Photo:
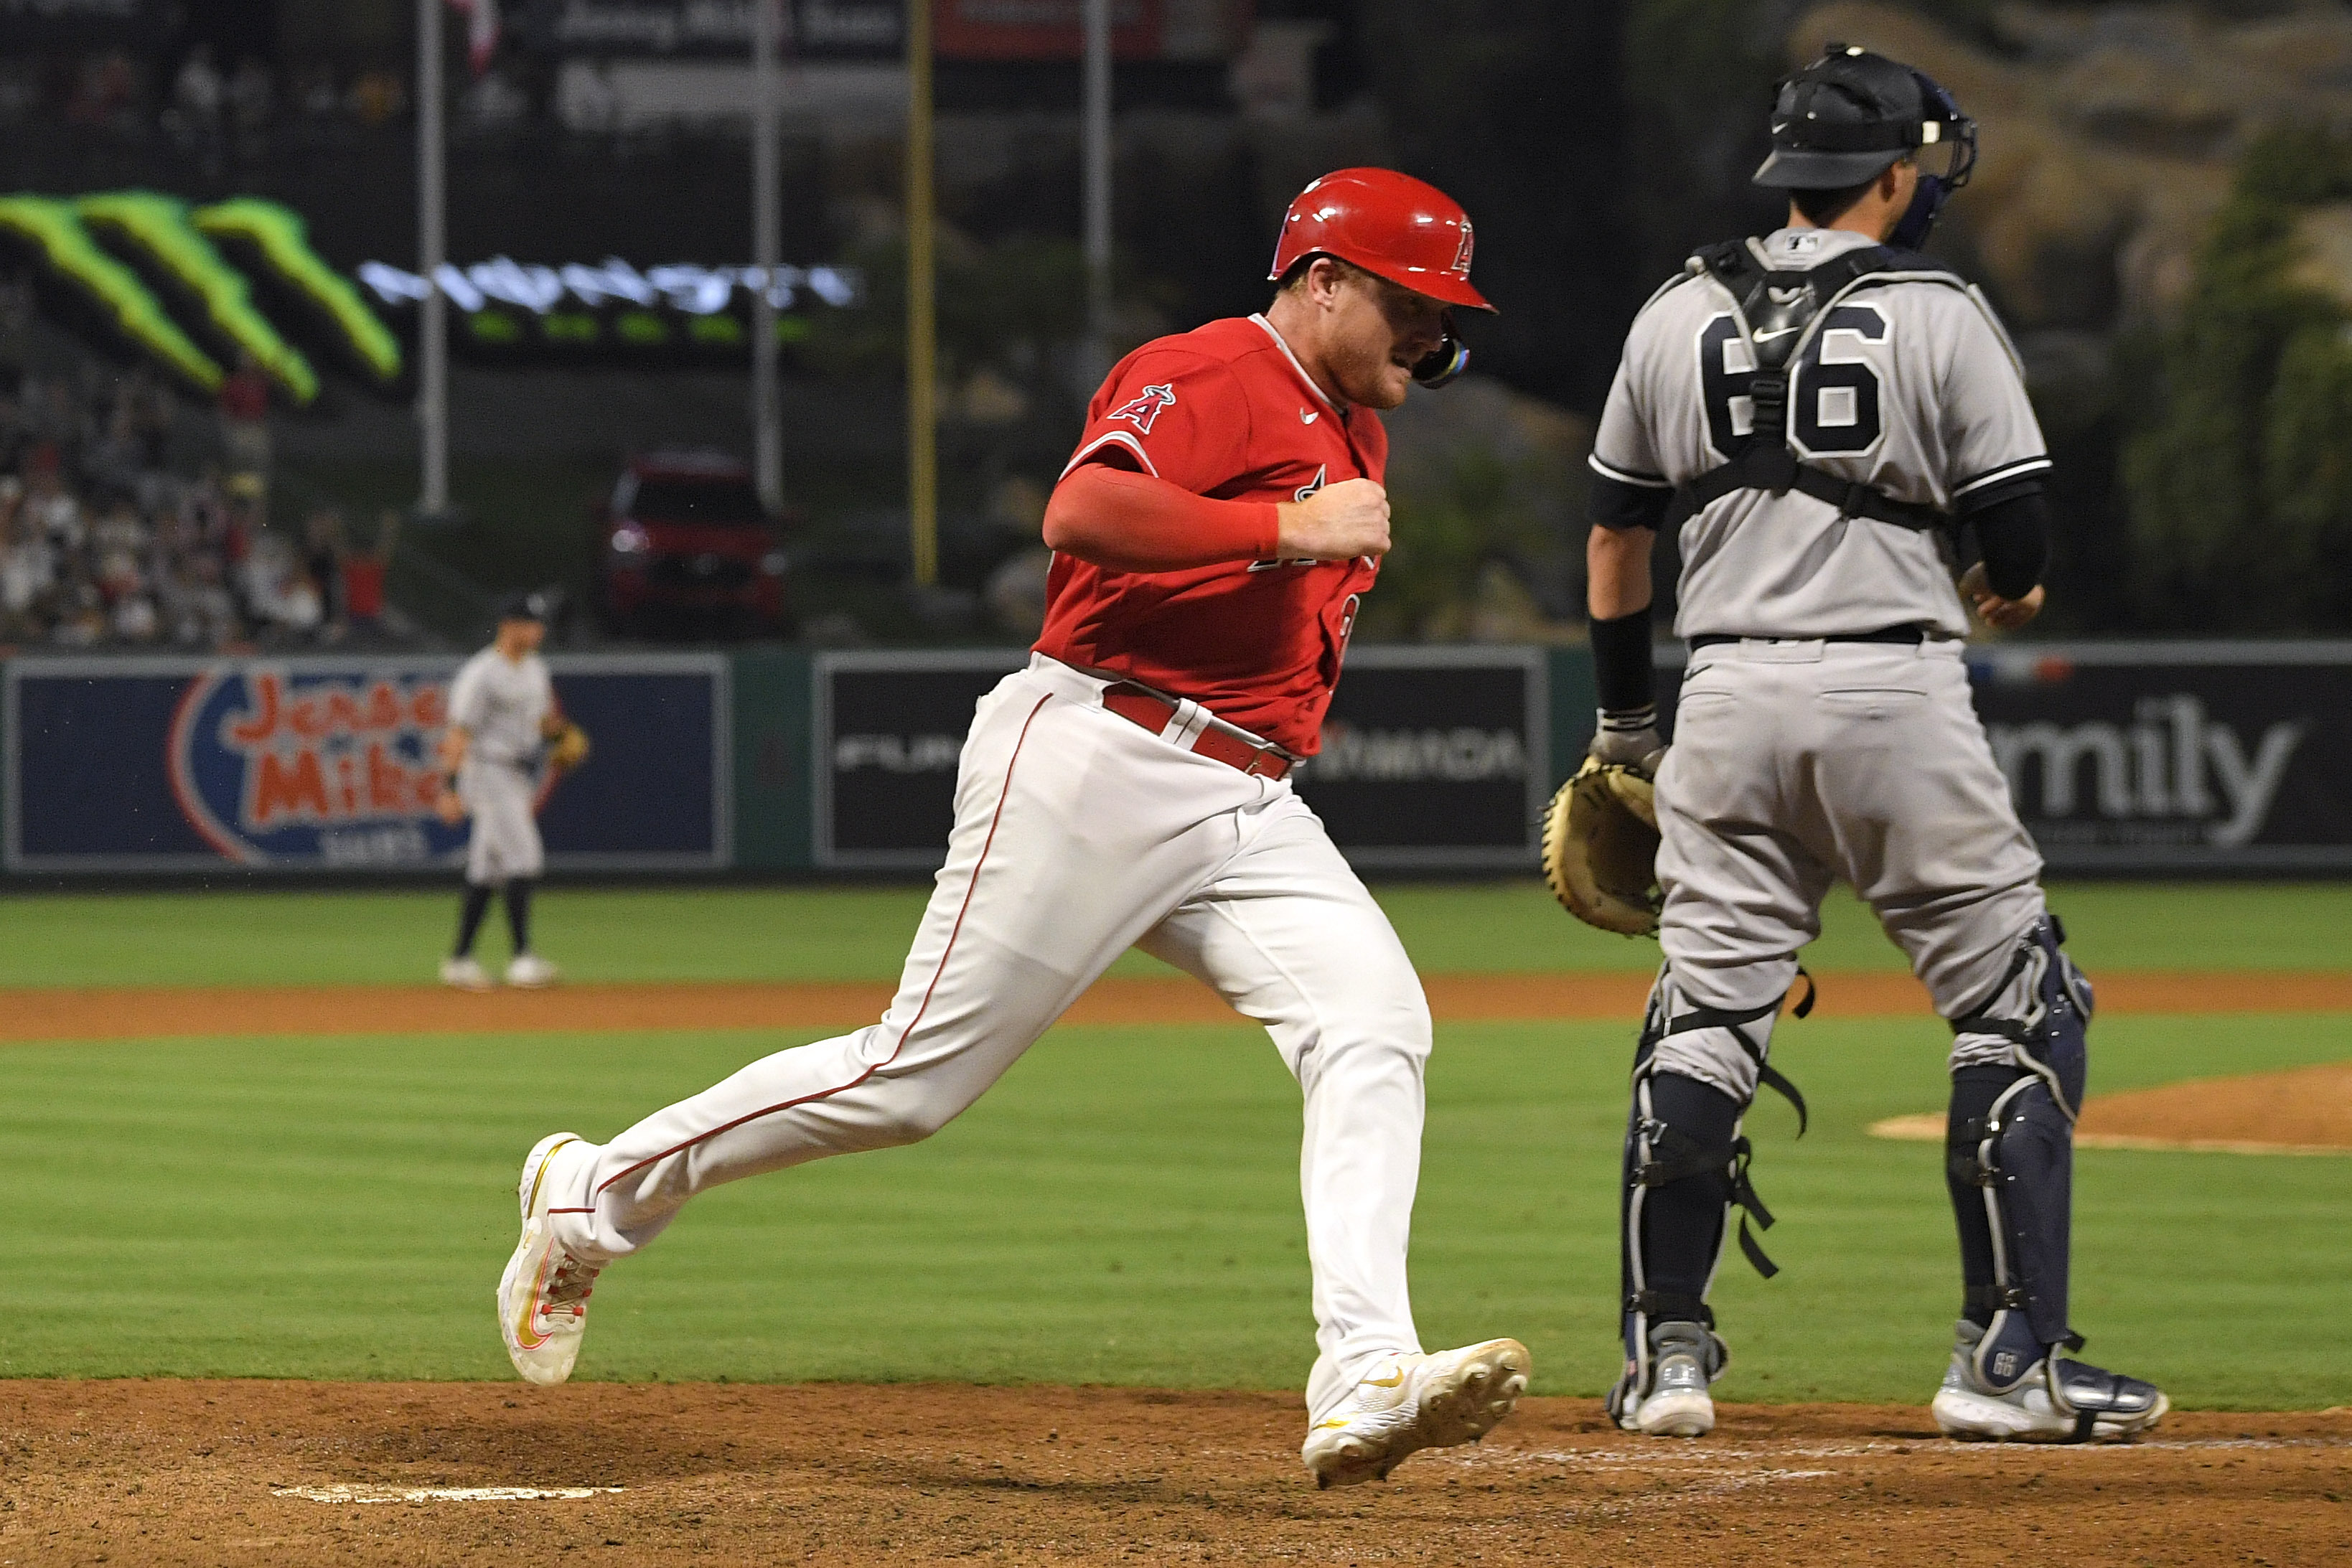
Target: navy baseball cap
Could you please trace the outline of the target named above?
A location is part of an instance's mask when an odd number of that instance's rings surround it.
[[[543,590],[513,592],[506,595],[499,601],[498,617],[501,622],[510,621],[529,621],[545,624],[551,619],[551,594]]]

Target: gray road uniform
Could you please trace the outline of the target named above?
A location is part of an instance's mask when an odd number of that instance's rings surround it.
[[[1811,495],[1740,489],[1706,505],[1681,524],[1678,634],[1695,643],[1658,789],[1666,986],[1690,1004],[1741,1012],[1780,998],[1794,978],[1797,949],[1819,933],[1818,905],[1834,878],[1849,880],[1910,956],[1944,1017],[1960,1017],[1999,982],[2017,937],[2042,913],[2039,855],[2021,825],[1970,700],[1959,640],[1968,630],[1945,532],[1850,515]],[[1791,359],[1787,423],[1793,448],[1811,464],[1897,500],[1949,513],[2039,484],[2050,465],[2013,349],[1983,298],[1948,273],[1869,276],[1823,311]],[[1730,293],[1712,276],[1686,276],[1657,294],[1635,320],[1599,428],[1591,466],[1621,485],[1667,492],[1725,463],[1752,427],[1755,360]],[[1745,1101],[1754,1093],[1759,1061],[1725,1030],[1677,1034],[1660,1046],[1660,1061]],[[1833,230],[1781,230],[1754,246],[1767,269],[1787,273],[1872,246],[1866,236]],[[2003,1039],[1962,1034],[1954,1064],[2011,1049]],[[1822,641],[1908,628],[1912,642]]]
[[[553,710],[553,693],[546,664],[535,653],[511,662],[492,646],[475,654],[461,667],[450,689],[449,722],[467,730],[469,739],[457,789],[472,818],[466,880],[479,885],[499,885],[511,879],[538,878],[543,867],[543,849],[536,822],[537,764],[544,747],[541,725]]]
[[[1663,963],[1637,1052],[1623,1186],[1626,1370],[1611,1409],[1645,1432],[1703,1431],[1651,1367],[1720,1369],[1725,1353],[1705,1299],[1736,1207],[1745,1251],[1769,1274],[1747,1220],[1771,1221],[1748,1183],[1739,1120],[1761,1082],[1786,1088],[1766,1063],[1773,1024],[1832,881],[1849,881],[1906,953],[1954,1033],[1950,1183],[1959,1220],[1966,1303],[1960,1349],[1993,1390],[2047,1364],[2065,1377],[2109,1379],[2066,1409],[2113,1400],[2110,1376],[2048,1355],[2073,1338],[2065,1320],[2072,1121],[2082,1093],[2090,994],[2043,905],[2040,855],[2022,828],[1972,705],[1960,646],[1969,623],[1954,585],[1956,522],[2030,503],[2050,466],[2012,347],[1981,295],[1931,262],[1843,231],[1795,229],[1717,251],[1654,296],[1633,323],[1595,442],[1597,524],[1675,528],[1683,560],[1676,630],[1692,646],[1672,739],[1656,776]]]

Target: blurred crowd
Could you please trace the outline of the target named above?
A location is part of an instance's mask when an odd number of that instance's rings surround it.
[[[403,119],[409,110],[409,83],[404,71],[379,67],[350,68],[315,61],[288,70],[249,54],[231,60],[198,42],[177,59],[116,49],[73,55],[0,55],[0,125],[38,121],[139,142],[156,136],[209,165],[260,158],[274,137],[384,126]],[[535,87],[503,67],[460,79],[456,129],[489,129],[519,122],[531,112]]]
[[[0,377],[0,647],[107,648],[224,652],[335,644],[382,615],[383,564],[391,544],[389,521],[368,550],[353,552],[340,512],[317,507],[293,527],[270,526],[268,475],[249,459],[268,453],[232,399],[218,413],[218,440],[188,439],[204,423],[165,384],[142,371],[121,373],[89,364],[78,375]]]

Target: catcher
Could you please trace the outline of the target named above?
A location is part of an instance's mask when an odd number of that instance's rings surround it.
[[[1657,930],[1664,956],[1637,1049],[1621,1182],[1623,1370],[1608,1406],[1621,1427],[1654,1436],[1699,1437],[1715,1425],[1709,1385],[1728,1356],[1708,1295],[1735,1206],[1742,1249],[1764,1274],[1774,1271],[1748,1228],[1771,1221],[1749,1183],[1742,1120],[1760,1083],[1803,1103],[1768,1062],[1772,1030],[1832,881],[1852,884],[1906,952],[1952,1033],[1946,1172],[1960,1245],[1960,1314],[1932,1416],[1948,1437],[2065,1441],[2124,1438],[2154,1426],[2168,1406],[2158,1387],[2075,1359],[2069,1283],[2072,1127],[2084,1089],[2093,996],[2038,885],[2042,866],[1973,708],[1962,652],[1969,614],[2002,629],[2029,622],[2043,603],[2048,460],[2013,348],[1982,295],[1916,247],[1974,162],[1976,124],[1920,71],[1858,47],[1833,46],[1780,86],[1759,185],[1789,193],[1788,220],[1770,235],[1703,249],[1636,317],[1596,436],[1589,564],[1600,732],[1547,832],[1564,902],[1611,930]],[[1652,551],[1670,530],[1682,559],[1675,629],[1691,648],[1670,750],[1655,727],[1651,664]],[[1983,559],[1954,583],[1960,524],[1978,538]]]
[[[436,812],[452,826],[472,816],[464,897],[455,948],[439,967],[442,982],[464,990],[488,990],[493,980],[471,952],[494,894],[503,887],[513,951],[504,976],[507,984],[526,988],[550,986],[560,977],[556,966],[531,951],[530,920],[532,887],[543,868],[543,848],[534,815],[541,788],[534,768],[543,758],[550,780],[586,761],[587,735],[560,713],[545,663],[538,655],[550,612],[548,593],[513,594],[500,604],[496,639],[462,666],[452,685],[440,758],[445,773]]]

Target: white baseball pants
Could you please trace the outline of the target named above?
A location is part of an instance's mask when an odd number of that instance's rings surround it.
[[[1305,1095],[1301,1175],[1319,1350],[1307,1389],[1310,1415],[1319,1419],[1381,1356],[1419,1350],[1407,1292],[1406,1255],[1418,1171],[1430,1021],[1420,983],[1386,917],[1292,789],[1193,753],[1101,707],[1101,682],[1040,655],[982,700],[962,752],[949,853],[912,946],[897,995],[879,1023],[843,1037],[777,1052],[551,1168],[553,1233],[565,1249],[593,1261],[623,1257],[653,1240],[688,1198],[706,1187],[832,1155],[911,1143],[936,1132],[982,1095],[1118,955],[1134,945],[1199,977],[1239,1011],[1263,1023]],[[1171,727],[1199,720],[1188,703]]]
[[[512,878],[538,878],[543,870],[543,848],[535,816],[537,782],[526,769],[512,764],[468,758],[460,768],[458,793],[471,818],[466,874],[467,882],[479,885],[500,885]]]

